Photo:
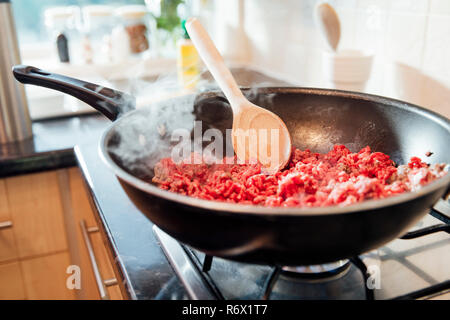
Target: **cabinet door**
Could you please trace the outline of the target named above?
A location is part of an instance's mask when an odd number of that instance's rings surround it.
[[[120,285],[115,285],[107,288],[108,293],[110,300],[124,300],[121,290],[119,286]]]
[[[10,213],[14,223],[13,230],[17,246],[18,253],[20,258],[30,257],[67,250],[67,241],[65,233],[64,224],[63,212],[60,193],[58,183],[57,171],[51,171],[8,178],[5,180],[6,184],[8,204]]]
[[[0,264],[0,300],[11,299],[25,299],[24,285],[21,273],[19,262],[11,262],[13,263]]]
[[[96,282],[86,246],[85,246],[80,224],[80,220],[84,219],[89,226],[95,226],[95,219],[90,205],[88,196],[85,191],[82,178],[78,168],[68,168],[72,214],[71,220],[73,220],[72,224],[74,231],[75,239],[71,239],[70,250],[73,262],[80,266],[82,277],[81,275],[82,289],[79,295],[80,299],[96,300],[101,298],[97,287]]]
[[[110,259],[109,255],[107,251],[107,245],[103,241],[101,231],[90,234],[90,237],[93,249],[95,253],[95,257],[97,262],[100,273],[104,281],[112,279],[117,279],[113,267],[113,263]],[[118,285],[114,285],[107,288],[108,293],[110,300],[122,300],[123,298],[120,289]]]
[[[92,265],[88,254],[88,250],[80,227],[80,221],[84,220],[87,227],[94,228],[99,226],[89,199],[89,195],[86,189],[81,173],[78,168],[70,168],[69,172],[73,214],[76,221],[78,243],[80,243],[79,247],[80,257],[80,262],[82,270],[90,270],[88,275],[85,271],[85,276],[81,281],[86,284],[84,295],[86,299],[96,298],[100,297],[96,282],[93,273]],[[91,243],[97,265],[101,276],[103,280],[108,280],[116,278],[113,266],[113,262],[110,259],[113,255],[108,253],[109,247],[103,241],[103,235],[100,227],[98,232],[89,232],[89,240]],[[114,285],[106,288],[109,296],[111,300],[123,299],[119,285]]]
[[[67,280],[71,275],[66,272],[69,265],[71,265],[69,254],[68,252],[61,252],[63,253],[54,254],[36,258],[28,259],[22,261],[23,275],[27,297],[30,299],[51,299],[60,300],[75,299],[75,290],[68,289],[66,284]]]
[[[14,223],[12,227],[0,228],[0,262],[16,259],[18,255],[13,235],[13,231]],[[10,215],[6,189],[5,182],[2,178],[0,181],[0,223],[12,222],[11,215]]]

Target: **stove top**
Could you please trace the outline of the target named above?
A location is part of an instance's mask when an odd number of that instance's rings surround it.
[[[164,252],[175,272],[185,288],[190,298],[195,299],[322,299],[445,299],[450,299],[450,206],[448,202],[441,201],[409,233],[383,247],[360,256],[326,265],[314,266],[305,266],[292,268],[246,264],[208,256],[173,239],[156,226],[152,227],[159,241]]]

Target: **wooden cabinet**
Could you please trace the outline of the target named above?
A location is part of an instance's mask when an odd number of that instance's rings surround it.
[[[51,299],[62,300],[75,299],[76,295],[76,290],[70,290],[66,287],[66,283],[68,276],[66,272],[67,267],[71,264],[70,258],[68,252],[62,252],[60,253],[48,255],[37,258],[27,259],[21,261],[23,272],[23,278],[26,290],[27,299]]]
[[[13,234],[12,227],[13,225],[11,217],[7,198],[5,182],[2,180],[0,180],[0,263],[3,262],[13,260],[18,257],[17,249]]]
[[[112,284],[118,275],[113,266],[113,257],[111,252],[107,249],[108,245],[104,243],[105,235],[101,233],[100,222],[96,219],[92,209],[92,203],[84,186],[84,181],[78,168],[69,168],[68,173],[71,198],[72,202],[71,206],[73,215],[74,223],[77,231],[75,236],[76,240],[70,242],[73,244],[77,243],[79,248],[70,251],[79,251],[78,261],[82,270],[89,270],[82,279],[82,283],[86,289],[82,294],[84,299],[100,299],[98,286],[103,286],[106,292],[106,298],[113,299],[124,299],[118,284]],[[98,283],[94,276],[94,268],[93,263],[98,268],[99,274],[103,283]],[[85,223],[88,239],[84,238],[81,226],[82,220]],[[89,249],[86,241],[90,241],[93,257],[89,257]]]
[[[105,238],[96,218],[80,172],[77,168],[70,168],[0,179],[0,299],[101,299],[99,285],[107,292],[104,298],[123,299],[121,287],[116,282],[116,270],[112,261],[112,254],[104,242]],[[66,281],[72,273],[67,273],[67,268],[74,265],[80,268],[81,289],[67,289]],[[91,256],[81,228],[81,220],[88,226],[88,241],[92,249]],[[97,265],[102,282],[98,282],[92,267]]]
[[[60,193],[58,182],[58,171],[53,171],[26,175],[9,178],[5,180],[7,192],[7,196],[10,214],[14,224],[13,229],[19,257],[24,258],[64,251],[68,248],[66,236],[64,228],[64,219]]]
[[[8,263],[0,264],[0,299],[26,299],[24,283],[22,276],[21,267],[19,262]]]

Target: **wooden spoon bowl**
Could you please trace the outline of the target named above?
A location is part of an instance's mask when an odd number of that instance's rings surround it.
[[[222,57],[213,43],[206,31],[197,19],[191,18],[186,23],[186,28],[199,54],[230,103],[233,113],[233,118],[232,137],[234,150],[239,160],[243,163],[259,162],[262,166],[264,172],[273,173],[285,167],[289,161],[292,147],[290,135],[286,126],[282,120],[275,114],[248,101],[243,94],[237,85],[235,80],[229,70],[226,66]]]

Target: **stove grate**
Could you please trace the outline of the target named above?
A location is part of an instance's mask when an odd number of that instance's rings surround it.
[[[160,240],[164,252],[169,256],[169,260],[175,269],[185,270],[186,268],[192,271],[189,275],[197,280],[195,287],[200,290],[203,297],[209,297],[213,299],[224,299],[220,291],[216,286],[212,278],[209,274],[215,257],[206,254],[202,260],[189,248],[180,244],[175,240],[166,235],[154,225],[155,233]],[[399,239],[406,240],[415,239],[440,232],[445,232],[450,235],[450,221],[447,215],[435,210],[431,210],[429,214],[443,222],[406,233]],[[394,300],[417,299],[430,297],[450,291],[450,279],[445,281],[428,286],[428,287],[399,296],[393,298]],[[273,266],[263,285],[261,299],[266,300],[270,299],[273,290],[282,274],[286,273],[281,266]],[[361,258],[357,256],[349,259],[349,262],[359,270],[363,276],[365,291],[365,296],[367,300],[375,300],[375,290],[370,288],[368,285],[371,274],[369,272],[367,266]],[[341,269],[332,270],[330,274],[334,272],[337,276],[349,268],[339,268]],[[183,263],[179,262],[175,258],[182,255],[186,256]],[[180,272],[179,276],[183,278],[186,271]],[[190,286],[183,279],[181,279],[184,284]],[[194,294],[191,298],[195,298],[198,294]],[[196,272],[198,279],[193,276]],[[188,268],[189,264],[189,259],[192,265]]]
[[[445,232],[450,234],[450,225],[446,216],[436,211],[431,210],[430,214],[445,223],[434,225],[409,232],[399,238],[405,240],[414,239],[439,232]],[[449,280],[400,296],[393,298],[393,300],[416,299],[432,296],[436,294],[450,290],[450,280]],[[368,271],[366,264],[357,256],[349,259],[352,264],[359,269],[363,277],[365,285],[365,294],[367,300],[375,300],[374,288],[373,290],[367,284],[371,275]],[[284,272],[280,266],[274,266],[266,281],[261,299],[266,300],[270,299],[272,291],[279,277]],[[205,255],[204,260],[201,266],[202,272],[207,273],[210,271],[214,257],[209,255]]]

